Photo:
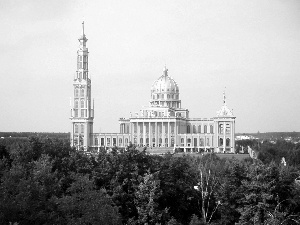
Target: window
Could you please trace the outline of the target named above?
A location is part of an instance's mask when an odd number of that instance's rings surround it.
[[[110,138],[107,138],[107,146],[110,146]]]
[[[193,133],[197,133],[196,130],[196,126],[194,124],[193,126]]]
[[[197,138],[194,138],[194,146],[197,146]]]
[[[181,138],[181,146],[184,146],[184,138]]]
[[[119,138],[119,145],[122,146],[122,138]]]
[[[219,124],[219,134],[223,134],[223,124]]]
[[[101,138],[101,146],[104,146],[104,138]]]
[[[202,137],[200,140],[200,146],[204,146],[204,139]]]
[[[230,124],[226,124],[226,134],[230,134]]]
[[[83,87],[80,91],[81,98],[82,97],[84,97],[84,91]]]
[[[210,141],[208,137],[207,140],[206,145],[209,146],[210,146]]]
[[[75,124],[75,133],[78,133],[78,124]]]
[[[204,125],[204,133],[207,133],[207,125]]]
[[[78,117],[78,110],[76,109],[74,110],[75,116],[76,117]]]
[[[199,125],[198,128],[198,133],[201,133],[201,125]]]
[[[128,144],[128,138],[125,138],[125,144]]]
[[[75,104],[75,108],[78,108],[78,101],[76,99]]]
[[[169,93],[167,96],[167,99],[171,98],[170,97]]]
[[[140,138],[140,144],[143,145],[143,138]]]
[[[213,125],[210,125],[210,133],[214,134],[213,133]]]
[[[187,145],[190,146],[191,146],[191,139],[189,137],[187,140]]]
[[[226,140],[226,147],[229,147],[230,145],[230,139],[228,137]]]
[[[98,143],[98,138],[95,138],[95,144],[96,146],[100,143]]]
[[[118,139],[114,138],[113,139],[113,146],[116,146],[116,140]]]
[[[79,93],[79,91],[77,87],[75,90],[75,97],[78,97]]]
[[[187,125],[187,133],[190,133],[190,125]]]
[[[83,109],[81,109],[81,117],[85,117],[85,110]]]
[[[81,133],[84,133],[84,124],[81,124]]]
[[[168,138],[165,138],[165,147],[168,147]]]
[[[84,108],[84,100],[81,100],[81,108]]]
[[[220,138],[219,141],[219,146],[223,146],[223,138]]]

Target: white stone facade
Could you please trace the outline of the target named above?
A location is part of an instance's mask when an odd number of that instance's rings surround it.
[[[138,112],[131,114],[129,118],[119,118],[120,128],[120,133],[93,133],[93,129],[94,107],[91,106],[91,81],[88,75],[88,50],[86,47],[87,40],[84,33],[79,39],[80,46],[77,52],[78,59],[77,74],[74,80],[74,94],[73,103],[71,107],[71,120],[72,124],[71,135],[71,145],[79,148],[83,148],[87,151],[98,151],[101,147],[110,148],[114,146],[121,147],[126,147],[131,142],[139,147],[146,147],[153,150],[167,149],[172,150],[177,149],[178,151],[187,152],[212,151],[217,152],[234,152],[235,140],[235,118],[231,110],[230,111],[226,104],[225,92],[223,96],[223,105],[214,118],[189,118],[189,113],[188,109],[182,108],[179,94],[179,88],[174,79],[169,76],[167,67],[165,67],[162,74],[154,83],[151,88],[151,99],[149,103],[149,107],[144,107]]]

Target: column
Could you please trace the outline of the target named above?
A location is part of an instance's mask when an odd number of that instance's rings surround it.
[[[146,125],[144,121],[142,125],[143,125],[143,145],[146,146]]]
[[[158,125],[156,120],[155,125],[155,146],[158,147]]]
[[[168,136],[167,134],[168,138],[168,147],[170,147],[170,142],[171,144],[170,140],[171,142],[170,138],[171,140],[171,128],[169,120],[168,122]]]
[[[152,142],[151,137],[152,139],[151,130],[151,122],[149,122],[149,147],[152,148]]]

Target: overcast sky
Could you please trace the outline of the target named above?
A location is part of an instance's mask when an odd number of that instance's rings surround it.
[[[189,109],[191,117],[202,118],[213,118],[222,105],[222,93],[226,86],[227,104],[236,117],[236,132],[300,131],[300,0],[196,0],[190,1],[184,0],[114,1],[110,0],[92,1],[35,1],[0,0],[0,75],[1,79],[0,98],[0,131],[69,132],[71,128],[69,102],[73,92],[72,80],[76,70],[76,52],[79,44],[78,38],[82,32],[81,23],[85,20],[85,32],[88,39],[90,76],[92,80],[92,96],[95,100],[94,132],[119,132],[118,118],[129,117],[130,113],[137,111],[143,106],[147,106],[150,99],[150,89],[153,83],[161,74],[165,63],[169,70],[169,75],[175,79],[179,85],[182,107]]]

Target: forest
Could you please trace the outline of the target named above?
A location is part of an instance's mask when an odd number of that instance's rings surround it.
[[[67,140],[54,138],[33,136],[28,138],[0,140],[0,224],[87,224],[91,225],[98,224],[108,225],[114,224],[183,225],[228,224],[255,224],[259,225],[274,224],[300,224],[300,183],[298,179],[300,175],[300,145],[282,141],[274,144],[268,142],[260,143],[250,143],[252,147],[256,145],[260,151],[257,159],[250,159],[238,160],[234,158],[228,158],[222,159],[213,153],[198,157],[187,155],[178,156],[170,154],[162,156],[149,155],[146,151],[138,151],[132,143],[125,149],[113,148],[111,152],[106,152],[103,148],[97,155],[90,155],[72,148]],[[286,164],[280,163],[285,156]]]

